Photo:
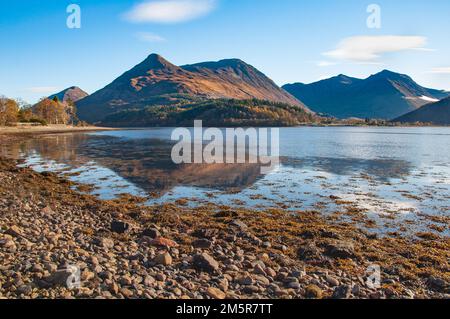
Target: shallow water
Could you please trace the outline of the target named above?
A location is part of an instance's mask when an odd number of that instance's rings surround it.
[[[429,225],[445,226],[441,234],[450,235],[447,223],[430,221],[430,216],[450,217],[450,128],[413,128],[302,127],[280,129],[280,145],[281,165],[266,175],[260,175],[260,166],[256,164],[212,165],[174,165],[169,154],[174,143],[170,141],[171,129],[126,130],[90,133],[79,133],[47,135],[18,144],[0,146],[1,155],[24,159],[27,166],[31,166],[38,171],[58,171],[75,181],[94,185],[94,194],[104,199],[110,199],[124,193],[148,197],[148,204],[174,202],[181,199],[190,199],[190,205],[212,202],[226,205],[255,208],[279,207],[293,211],[317,210],[327,214],[349,210],[360,209],[377,223],[376,231],[397,231],[407,224],[407,231],[430,231]]]

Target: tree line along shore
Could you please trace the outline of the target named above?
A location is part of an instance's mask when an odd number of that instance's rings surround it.
[[[407,124],[378,119],[361,119],[357,118],[339,119],[318,115],[311,114],[291,105],[260,100],[237,100],[233,99],[211,100],[185,105],[181,107],[169,106],[154,106],[141,109],[125,110],[106,117],[102,122],[100,126],[117,127],[158,127],[189,126],[193,124],[194,119],[202,119],[207,126],[258,126],[277,126],[284,127],[304,125],[329,126],[430,126],[433,124],[419,122]],[[59,125],[62,132],[62,124],[72,127],[82,127],[93,126],[79,119],[75,102],[70,100],[60,101],[56,95],[52,98],[42,98],[36,105],[30,105],[19,99],[16,100],[0,96],[0,133],[15,132],[4,128],[15,128],[20,129],[34,127],[45,127],[53,125]]]
[[[4,97],[0,97],[0,127],[11,127],[20,124],[37,125],[35,126],[60,125],[87,126],[87,123],[79,120],[77,114],[75,103],[71,101],[60,101],[56,96],[53,98],[42,98],[36,105],[29,105],[19,99],[16,100]]]

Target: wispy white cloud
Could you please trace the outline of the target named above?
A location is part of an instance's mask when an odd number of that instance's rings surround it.
[[[430,50],[425,47],[428,38],[420,36],[401,36],[389,35],[387,36],[356,36],[343,39],[337,46],[335,50],[323,53],[324,56],[339,60],[344,60],[361,63],[372,63],[377,61],[383,54],[388,53],[410,50]]]
[[[158,0],[154,1],[150,1],[142,2],[136,5],[128,12],[124,16],[128,21],[136,23],[175,23],[184,22],[204,16],[213,11],[217,4],[217,0]]]
[[[156,34],[149,32],[139,32],[135,34],[135,37],[139,40],[143,42],[162,42],[166,41],[166,39]]]
[[[29,92],[37,94],[55,93],[59,90],[58,89],[57,87],[47,86],[49,87],[34,87],[26,88],[25,90]]]
[[[372,61],[365,61],[363,62],[354,62],[353,64],[357,65],[374,66],[382,66],[386,64],[382,62]]]
[[[428,48],[415,48],[412,50],[427,52],[434,52],[438,51],[436,49]]]
[[[439,68],[434,68],[430,71],[427,73],[438,74],[450,74],[450,67],[437,67]]]
[[[316,64],[318,67],[327,67],[336,65],[339,63],[328,61],[317,61]]]

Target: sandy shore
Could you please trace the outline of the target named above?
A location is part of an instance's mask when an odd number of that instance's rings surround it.
[[[282,210],[264,210],[256,211],[208,205],[195,209],[189,208],[181,203],[150,207],[142,205],[142,198],[126,197],[112,201],[103,201],[76,191],[77,185],[51,173],[39,174],[27,168],[18,168],[16,161],[0,158],[0,298],[182,298],[191,299],[214,298],[218,299],[267,298],[449,298],[450,258],[450,238],[429,234],[422,234],[415,239],[398,237],[380,238],[369,234],[350,223],[343,223],[315,212],[288,213]],[[380,285],[375,287],[368,284],[373,268],[379,267]],[[73,287],[67,284],[72,278],[80,278],[80,285]],[[353,220],[361,221],[365,217],[354,212]],[[71,276],[73,269],[79,270],[75,277]]]
[[[111,128],[107,128],[92,126],[80,127],[64,125],[59,125],[37,126],[27,126],[23,126],[9,127],[0,127],[0,135],[4,135],[31,134],[59,133],[81,132],[98,131],[115,130]]]

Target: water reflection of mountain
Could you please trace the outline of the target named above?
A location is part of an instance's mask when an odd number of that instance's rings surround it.
[[[176,186],[193,186],[197,187],[239,191],[252,185],[261,177],[259,164],[191,164],[175,165],[171,159],[171,151],[172,145],[167,141],[152,139],[126,139],[103,136],[94,136],[83,134],[64,134],[62,135],[50,135],[27,141],[13,146],[8,149],[11,154],[26,154],[30,155],[36,152],[44,159],[67,164],[73,167],[79,167],[93,161],[97,164],[110,169],[125,179],[148,192],[164,193]]]
[[[36,152],[45,160],[67,164],[71,167],[82,167],[91,162],[109,169],[128,181],[148,192],[163,194],[177,186],[191,186],[231,191],[240,191],[251,186],[263,177],[260,173],[260,165],[254,164],[201,164],[177,165],[173,163],[170,156],[172,144],[168,141],[156,139],[131,139],[98,135],[78,134],[60,134],[43,136],[16,144],[7,146],[3,145],[0,149],[1,154],[17,158],[21,155],[31,155]],[[291,158],[283,157],[280,162],[285,166],[297,168],[309,168],[337,175],[351,176],[357,174],[364,173],[381,181],[388,181],[392,178],[402,178],[410,175],[412,168],[410,163],[402,160],[388,159],[370,159],[319,157]]]
[[[355,174],[362,173],[369,175],[381,181],[389,181],[389,179],[396,179],[403,178],[411,174],[412,167],[411,163],[403,160],[389,159],[371,159],[349,158],[314,157],[306,157],[301,159],[284,157],[281,159],[281,163],[286,166],[297,168],[312,168],[320,171],[324,171],[335,175],[350,176]]]

